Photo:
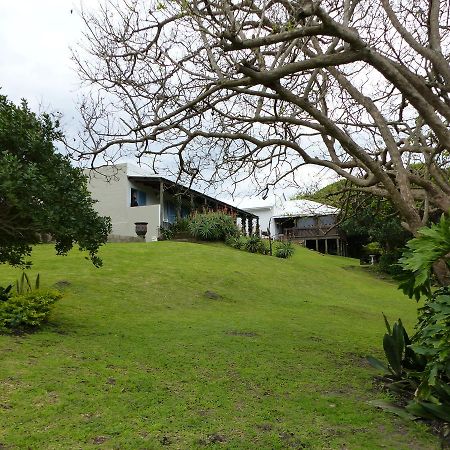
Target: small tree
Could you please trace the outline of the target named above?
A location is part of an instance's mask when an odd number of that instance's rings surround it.
[[[72,167],[67,157],[61,155],[55,152],[54,140],[61,138],[57,122],[53,122],[48,114],[37,115],[30,111],[25,101],[19,106],[14,105],[4,96],[0,96],[0,263],[9,263],[15,265],[27,264],[24,258],[31,253],[31,246],[39,241],[39,233],[50,233],[55,241],[57,254],[65,254],[77,242],[81,250],[88,250],[91,261],[97,266],[101,265],[101,261],[97,254],[99,247],[106,242],[111,227],[109,218],[99,216],[93,208],[93,202],[87,189],[86,179],[80,169]]]

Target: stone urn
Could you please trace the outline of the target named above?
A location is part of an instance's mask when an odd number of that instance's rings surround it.
[[[145,239],[146,234],[147,232],[147,228],[148,222],[135,222],[135,231],[137,235],[143,239]]]

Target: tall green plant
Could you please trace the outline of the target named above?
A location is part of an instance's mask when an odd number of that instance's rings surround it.
[[[285,259],[289,258],[294,254],[295,250],[295,248],[292,242],[288,241],[283,241],[281,242],[277,242],[275,249],[275,256],[279,258],[283,258]]]
[[[28,276],[26,272],[22,272],[20,279],[16,280],[16,291],[17,295],[22,295],[33,290],[38,290],[40,286],[40,276],[38,273],[35,280],[34,287],[32,285]]]
[[[238,229],[234,221],[234,218],[229,215],[222,212],[208,212],[206,213],[199,213],[194,215],[191,219],[189,226],[190,233],[197,239],[208,241],[225,241],[228,236],[238,235]]]
[[[450,289],[447,285],[432,292],[432,267],[439,261],[448,267],[448,261],[450,254],[450,218],[443,215],[438,223],[420,230],[417,237],[408,242],[406,250],[399,262],[404,271],[399,288],[411,298],[419,299],[425,296],[425,305],[419,309],[418,322],[415,328],[416,332],[410,342],[404,339],[406,335],[400,321],[396,329],[391,332],[387,322],[388,332],[383,341],[385,353],[389,363],[387,368],[373,358],[368,359],[375,367],[388,369],[398,380],[408,382],[414,387],[414,398],[406,407],[407,411],[416,416],[428,418],[436,418],[450,423]],[[410,355],[410,360],[420,364],[413,365],[411,371],[405,370],[403,356]]]

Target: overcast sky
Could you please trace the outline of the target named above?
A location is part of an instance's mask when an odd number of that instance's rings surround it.
[[[13,1],[1,0],[0,8],[0,92],[16,103],[22,98],[26,98],[34,111],[60,112],[64,115],[62,121],[64,129],[74,132],[77,128],[76,118],[76,100],[79,94],[80,85],[71,60],[70,47],[75,47],[82,37],[82,22],[77,12],[80,8],[80,2],[71,0],[19,0]],[[319,168],[311,167],[302,171],[298,178],[300,184],[308,185],[311,179],[317,182],[320,175]],[[82,0],[83,7],[92,8],[99,4],[99,0]],[[287,196],[293,195],[298,189],[292,188],[284,191]],[[320,185],[326,184],[323,180]]]
[[[75,110],[75,101],[79,84],[71,63],[69,46],[74,46],[81,37],[81,20],[75,12],[71,13],[79,4],[70,0],[24,0],[20,1],[0,1],[0,80],[1,92],[15,102],[24,97],[28,100],[32,109],[36,110],[40,107],[48,111],[61,111],[68,121],[73,115]]]

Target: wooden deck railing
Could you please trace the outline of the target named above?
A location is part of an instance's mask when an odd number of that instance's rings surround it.
[[[339,230],[335,227],[330,228],[330,226],[325,227],[319,227],[297,228],[284,228],[284,234],[289,238],[297,239],[318,238],[339,238],[340,236]]]

